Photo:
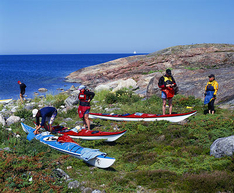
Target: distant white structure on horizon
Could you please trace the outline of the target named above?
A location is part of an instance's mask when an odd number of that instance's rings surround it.
[[[136,54],[136,51],[132,52],[135,54]]]

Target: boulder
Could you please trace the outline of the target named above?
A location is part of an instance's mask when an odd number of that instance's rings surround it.
[[[226,156],[232,156],[234,151],[234,136],[228,136],[230,137],[219,138],[213,142],[213,143],[210,147],[210,155],[212,155],[216,157],[216,158],[220,158]]]
[[[54,171],[58,177],[68,181],[69,180],[71,179],[69,175],[61,169],[59,168],[55,169]]]
[[[20,117],[16,116],[10,116],[6,121],[6,122],[8,126],[12,124],[20,121]]]
[[[6,122],[3,116],[2,115],[1,113],[0,116],[0,125],[1,123],[4,127],[6,124]]]
[[[17,111],[18,107],[19,106],[14,106],[11,110],[12,113],[15,113]]]
[[[74,93],[68,97],[65,101],[66,106],[71,107],[69,106],[77,105],[79,101],[78,96],[78,94]]]
[[[93,190],[92,193],[102,193],[102,191],[98,190]]]
[[[82,192],[83,193],[92,193],[93,190],[91,189],[93,188],[87,187],[83,189]]]
[[[96,93],[97,92],[104,90],[110,90],[110,86],[101,84],[102,85],[99,85],[94,89]]]
[[[74,85],[72,85],[69,90],[74,91],[76,89]]]
[[[49,90],[45,88],[44,88],[39,88],[38,91],[41,92],[45,92]]]
[[[32,104],[26,104],[24,108],[27,110],[31,110],[34,109],[34,105]]]
[[[80,184],[77,180],[73,181],[68,183],[68,188],[70,189],[74,189],[79,188]]]
[[[137,89],[138,86],[137,85],[136,81],[131,78],[130,78],[126,80],[120,80],[117,87],[113,89],[113,93],[114,92],[123,88],[131,89],[133,90]]]

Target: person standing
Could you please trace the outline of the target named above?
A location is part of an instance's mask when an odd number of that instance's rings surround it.
[[[88,129],[89,131],[90,129],[90,121],[88,117],[89,117],[90,107],[90,101],[94,98],[95,94],[94,92],[91,92],[85,88],[87,87],[83,85],[80,85],[79,88],[80,92],[78,96],[79,100],[79,104],[78,111],[79,117],[83,119],[83,122],[85,129],[87,125]]]
[[[207,77],[209,77],[209,81],[208,81],[206,86],[205,89],[204,98],[205,96],[204,103],[204,104],[208,104],[208,108],[209,114],[214,114],[215,110],[214,109],[214,104],[218,90],[218,83],[215,79],[215,75],[213,74],[212,74]]]
[[[18,83],[20,86],[20,96],[21,102],[23,105],[23,101],[26,99],[24,97],[26,85],[20,81],[18,81]]]
[[[33,117],[36,117],[36,131],[35,129],[34,134],[38,134],[38,130],[43,126],[44,126],[44,128],[48,131],[52,132],[52,125],[57,115],[57,109],[53,107],[45,107],[39,110],[37,109],[35,109],[32,111],[33,115]],[[40,121],[40,117],[42,117],[41,124]],[[46,124],[47,121],[49,125]]]
[[[173,77],[170,69],[167,69],[166,72],[166,74],[160,78],[158,84],[159,88],[161,88],[161,97],[163,101],[162,112],[163,110],[163,115],[165,115],[166,107],[166,103],[168,99],[169,107],[169,114],[172,114],[172,98],[174,97],[175,93],[174,88],[176,85],[175,79]]]

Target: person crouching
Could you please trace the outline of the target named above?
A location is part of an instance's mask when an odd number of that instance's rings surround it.
[[[36,117],[36,131],[35,129],[34,134],[39,134],[39,129],[44,126],[44,128],[48,131],[52,132],[52,125],[57,115],[57,109],[53,107],[45,107],[39,110],[37,109],[35,109],[32,111],[33,115],[33,117]],[[41,123],[40,122],[40,117],[42,118]],[[48,125],[46,124],[48,121]]]

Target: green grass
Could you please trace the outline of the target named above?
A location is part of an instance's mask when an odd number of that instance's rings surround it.
[[[140,185],[145,191],[151,192],[233,192],[234,188],[233,184],[234,180],[234,157],[215,158],[209,155],[209,149],[214,140],[218,138],[233,135],[234,121],[234,117],[233,112],[216,108],[216,115],[204,115],[204,110],[206,110],[201,101],[192,96],[188,97],[177,95],[173,100],[173,111],[179,113],[192,111],[187,108],[187,105],[198,111],[196,115],[189,118],[183,124],[171,123],[166,121],[144,122],[122,122],[106,121],[97,119],[93,121],[92,125],[95,130],[110,131],[114,131],[113,127],[117,127],[121,130],[127,129],[127,133],[116,141],[112,143],[108,143],[101,141],[85,141],[81,140],[77,141],[82,147],[94,148],[104,152],[108,153],[108,156],[116,158],[116,161],[112,167],[107,169],[100,169],[91,167],[76,158],[63,154],[44,145],[35,140],[31,142],[26,140],[26,134],[23,132],[19,123],[11,125],[12,130],[16,133],[20,134],[22,138],[15,138],[12,133],[0,128],[0,148],[10,147],[11,151],[0,151],[0,188],[1,192],[17,191],[30,192],[80,192],[77,190],[68,190],[67,186],[68,182],[58,178],[53,171],[57,168],[61,168],[72,178],[80,182],[85,182],[84,186],[109,192],[136,192]],[[94,99],[100,102],[92,103],[92,109],[99,111],[105,112],[104,107],[119,107],[113,112],[120,113],[127,113],[140,112],[161,114],[162,100],[156,96],[146,100],[139,99],[129,102],[124,101],[127,92],[126,90],[121,93],[117,102],[110,104],[106,102],[106,98],[109,92],[97,93]],[[58,112],[57,123],[60,123],[65,118],[69,117],[75,120],[67,125],[72,127],[76,121],[81,120],[77,115],[77,107],[65,113]],[[25,123],[32,126],[33,119],[28,111],[24,110],[20,110],[15,113],[26,119]],[[30,183],[28,179],[33,176],[34,180]],[[56,101],[50,95],[50,102]],[[72,166],[72,169],[67,169],[68,166]],[[100,106],[102,110],[97,110]]]

